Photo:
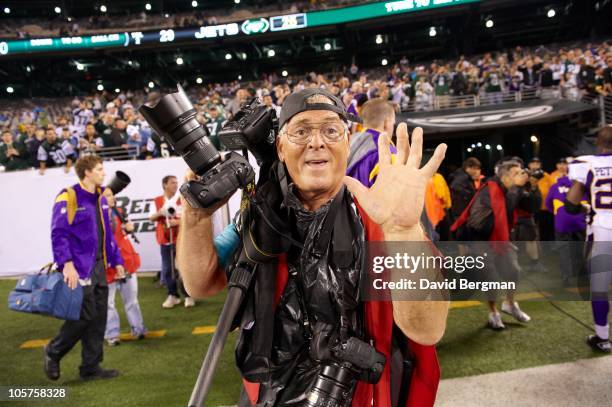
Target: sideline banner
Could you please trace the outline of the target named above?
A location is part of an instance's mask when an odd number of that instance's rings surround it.
[[[3,198],[0,203],[0,277],[16,275],[37,271],[45,264],[52,261],[50,230],[52,208],[55,198],[62,188],[79,182],[73,167],[67,175],[61,167],[46,170],[45,176],[39,175],[37,170],[22,171],[9,173],[0,173],[0,182]],[[109,181],[119,169],[131,177],[131,184],[117,196],[117,205],[127,213],[130,221],[134,223],[140,244],[132,243],[136,251],[140,254],[142,263],[140,271],[159,271],[161,266],[161,259],[159,247],[155,239],[155,225],[147,219],[154,197],[162,194],[161,179],[167,175],[175,175],[181,185],[187,166],[181,157],[141,161],[116,161],[104,162],[106,176],[105,183]],[[239,207],[240,190],[232,198],[228,209],[217,211],[213,217],[214,233],[219,233],[227,222],[228,214],[232,217]]]

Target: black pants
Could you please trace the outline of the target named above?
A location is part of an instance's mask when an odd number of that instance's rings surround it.
[[[63,356],[69,352],[80,339],[82,347],[82,362],[79,368],[81,376],[95,372],[103,358],[103,342],[107,316],[108,296],[108,289],[105,278],[103,262],[98,262],[95,267],[92,278],[92,285],[83,287],[83,301],[81,309],[80,319],[76,321],[67,320],[62,326],[58,335],[51,340],[47,348],[48,356],[53,360],[59,362]]]
[[[585,231],[578,231],[580,232],[562,233],[556,232],[557,247],[559,258],[559,262],[561,273],[562,280],[568,280],[572,277],[580,274],[583,268],[585,258],[584,253]]]

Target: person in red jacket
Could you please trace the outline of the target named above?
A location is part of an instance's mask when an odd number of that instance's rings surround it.
[[[161,249],[162,267],[160,279],[166,284],[168,291],[168,296],[161,306],[164,308],[172,308],[181,302],[178,290],[180,281],[179,276],[179,272],[176,266],[175,258],[176,254],[176,247],[182,204],[178,190],[178,182],[176,177],[172,175],[167,175],[162,180],[163,194],[154,198],[154,202],[149,213],[149,219],[156,223],[156,238]],[[185,296],[185,307],[193,307],[195,304],[194,300],[188,296],[181,284],[182,291]]]
[[[134,225],[129,222],[124,224],[121,219],[121,209],[116,207],[116,201],[111,188],[106,188],[104,193],[110,208],[111,227],[124,262],[124,271],[118,271],[113,267],[107,267],[106,276],[109,289],[108,300],[107,322],[104,336],[109,346],[117,346],[120,342],[120,319],[115,304],[115,295],[118,290],[121,295],[127,318],[131,328],[131,335],[139,339],[144,339],[146,332],[140,307],[137,296],[138,294],[137,271],[141,264],[139,254],[134,250],[127,233],[134,231]]]
[[[474,253],[485,253],[491,248],[495,253],[493,261],[487,263],[487,273],[491,278],[517,282],[520,269],[515,250],[511,243],[511,232],[515,226],[517,219],[517,208],[522,200],[530,198],[523,189],[529,177],[520,162],[513,159],[499,162],[496,166],[496,175],[482,185],[459,217],[451,227],[451,231],[454,232],[465,226],[465,235],[472,244]],[[521,310],[515,298],[515,290],[506,290],[506,300],[502,304],[502,312],[512,315],[518,322],[526,323],[530,321],[531,317]],[[490,290],[488,294],[488,304],[489,312],[488,323],[489,327],[495,330],[506,329],[497,307],[497,290]],[[492,242],[484,245],[478,242]]]

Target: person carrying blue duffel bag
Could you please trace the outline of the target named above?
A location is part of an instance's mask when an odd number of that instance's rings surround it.
[[[15,311],[29,313],[46,315],[66,320],[79,320],[83,294],[82,288],[79,284],[75,289],[72,289],[65,283],[63,274],[54,269],[55,263],[49,263],[41,269],[39,273],[25,276],[19,279],[14,290],[9,294],[8,303],[10,309]]]
[[[80,340],[82,344],[82,362],[79,368],[81,379],[85,380],[118,377],[119,371],[103,369],[100,365],[103,359],[103,344],[107,313],[108,290],[105,271],[107,267],[114,267],[123,274],[123,261],[110,226],[108,204],[103,194],[104,170],[101,157],[91,155],[80,158],[74,168],[81,182],[62,190],[56,199],[53,208],[51,231],[52,247],[54,260],[63,274],[64,280],[71,289],[82,286],[83,296],[79,320],[66,320],[57,336],[52,339],[44,349],[44,372],[50,380],[57,380],[60,376],[60,361]]]

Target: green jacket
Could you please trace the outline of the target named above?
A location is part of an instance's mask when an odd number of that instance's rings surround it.
[[[26,147],[23,143],[14,142],[12,145],[19,154],[19,157],[14,156],[8,157],[8,146],[2,142],[0,145],[0,165],[4,166],[6,171],[10,171],[26,169],[30,167],[28,160],[28,151]]]

